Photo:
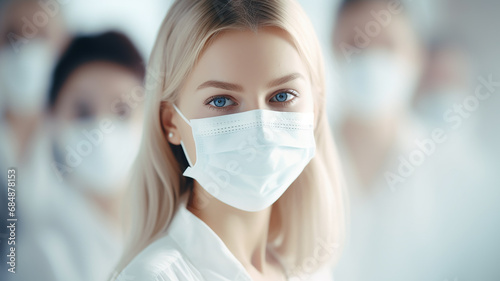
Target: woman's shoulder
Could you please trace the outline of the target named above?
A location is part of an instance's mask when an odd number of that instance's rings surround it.
[[[139,280],[143,281],[184,280],[203,280],[199,273],[186,256],[182,252],[174,240],[167,235],[153,242],[135,257],[124,269],[118,276],[116,280],[121,281]]]

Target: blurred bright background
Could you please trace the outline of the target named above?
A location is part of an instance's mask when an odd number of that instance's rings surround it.
[[[492,0],[422,0],[418,1],[374,0],[299,0],[310,17],[323,48],[328,90],[327,108],[346,178],[350,209],[348,241],[342,258],[333,270],[336,281],[431,281],[500,280],[500,41],[498,34],[500,2]],[[120,206],[130,167],[140,143],[144,76],[148,75],[147,62],[161,23],[172,1],[92,0],[0,0],[0,174],[1,222],[8,220],[7,169],[17,168],[16,209],[16,274],[9,274],[9,228],[0,229],[0,280],[105,280],[119,257],[122,247]]]

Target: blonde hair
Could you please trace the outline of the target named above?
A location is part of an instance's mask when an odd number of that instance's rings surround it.
[[[285,264],[290,275],[310,274],[328,260],[332,261],[338,258],[345,234],[344,207],[344,197],[338,159],[328,123],[325,107],[324,66],[319,44],[311,24],[299,4],[291,0],[235,0],[231,1],[199,0],[178,0],[173,3],[160,29],[150,60],[146,85],[146,110],[144,134],[139,156],[136,161],[131,191],[131,204],[130,237],[123,256],[117,267],[118,273],[141,251],[153,241],[165,234],[178,206],[180,196],[191,191],[189,181],[181,175],[187,164],[184,154],[179,146],[170,145],[165,136],[160,120],[160,112],[163,103],[176,101],[182,84],[206,46],[222,31],[231,29],[256,31],[261,27],[277,27],[286,31],[292,38],[296,48],[308,67],[314,92],[316,121],[315,134],[317,149],[316,155],[296,180],[273,206],[269,239],[269,244]],[[321,249],[330,246],[320,254]]]

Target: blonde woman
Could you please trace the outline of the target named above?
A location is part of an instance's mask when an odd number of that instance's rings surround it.
[[[323,64],[319,45],[310,22],[297,2],[289,0],[233,1],[179,0],[174,2],[162,25],[150,60],[146,99],[145,131],[131,192],[131,237],[126,251],[112,279],[123,280],[274,280],[309,279],[319,272],[331,272],[331,265],[337,260],[344,237],[344,202],[337,158],[326,117]],[[326,275],[313,280],[332,280]]]

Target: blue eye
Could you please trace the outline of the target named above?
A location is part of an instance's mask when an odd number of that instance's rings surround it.
[[[277,101],[282,102],[286,101],[288,98],[288,94],[286,93],[279,93],[275,96]]]
[[[214,97],[209,103],[209,105],[211,105],[215,107],[224,107],[235,104],[232,100],[226,97]]]
[[[272,97],[270,101],[273,102],[278,102],[283,103],[289,101],[290,101],[296,97],[297,95],[295,94],[283,91],[278,93],[274,96]]]

